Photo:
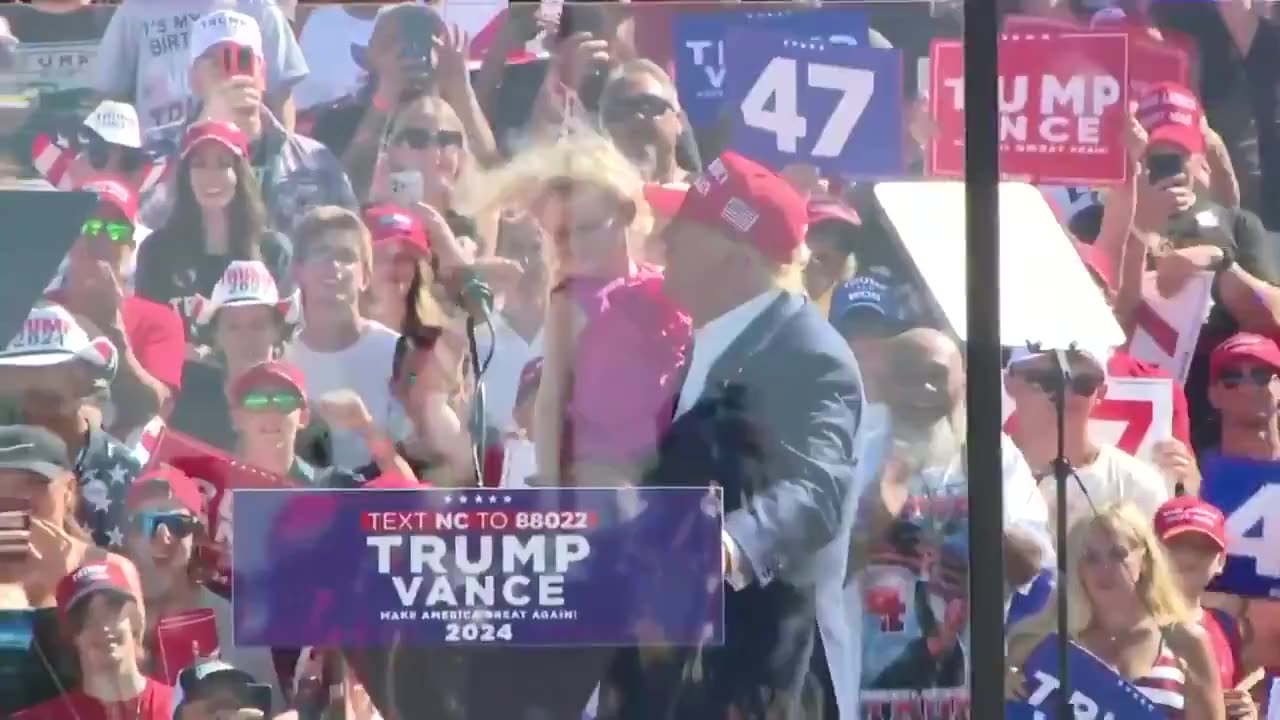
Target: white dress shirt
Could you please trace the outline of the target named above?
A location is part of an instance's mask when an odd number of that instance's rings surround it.
[[[680,417],[692,407],[705,391],[706,383],[711,368],[740,334],[770,306],[781,294],[781,290],[769,290],[736,307],[693,331],[693,349],[688,372],[681,388],[675,418]],[[747,586],[751,578],[746,560],[737,544],[726,531],[722,531],[722,541],[729,554],[731,571],[727,578],[733,590],[741,590]]]

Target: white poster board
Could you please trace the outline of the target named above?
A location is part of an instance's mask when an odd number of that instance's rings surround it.
[[[1180,385],[1184,384],[1199,338],[1201,329],[1212,306],[1211,291],[1214,274],[1203,270],[1193,275],[1179,292],[1169,297],[1162,297],[1156,287],[1156,275],[1153,271],[1144,276],[1142,302],[1139,306],[1134,333],[1128,353],[1136,359],[1156,365],[1171,375]]]
[[[1108,378],[1102,399],[1095,408],[1089,423],[1090,437],[1097,443],[1115,446],[1140,459],[1150,462],[1153,457],[1153,449],[1156,444],[1172,437],[1172,381],[1166,378]],[[1005,390],[1002,399],[1002,424],[1007,432],[1012,426],[1010,421],[1014,414],[1014,402]],[[1049,427],[1044,432],[1054,432],[1055,428]]]

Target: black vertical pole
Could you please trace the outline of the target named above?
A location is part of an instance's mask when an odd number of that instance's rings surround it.
[[[1004,577],[1001,439],[1001,346],[999,330],[999,290],[990,279],[999,277],[997,55],[998,21],[994,0],[966,0],[964,7],[964,77],[966,181],[967,395],[967,466],[970,530],[971,715],[974,719],[997,720],[1003,716],[1005,658],[1004,633],[1005,581]]]

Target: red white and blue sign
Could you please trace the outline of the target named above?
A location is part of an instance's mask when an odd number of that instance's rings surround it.
[[[409,646],[554,646],[717,645],[723,642],[722,498],[710,488],[475,490],[236,490],[233,515],[234,633],[237,646],[310,646],[363,647],[399,644]]]
[[[727,56],[726,40],[731,30],[740,27],[765,29],[795,38],[819,40],[835,45],[866,47],[868,40],[867,20],[861,11],[847,7],[834,8],[757,10],[719,9],[713,12],[682,12],[676,18],[673,29],[675,76],[680,101],[691,123],[697,127],[713,126],[723,113],[728,79],[733,62]]]
[[[1203,458],[1200,467],[1202,475],[1201,497],[1223,511],[1226,521],[1227,558],[1224,570],[1209,586],[1208,590],[1250,597],[1280,597],[1280,463],[1223,457],[1211,453]]]
[[[731,148],[778,171],[790,164],[811,164],[831,174],[868,178],[901,176],[903,163],[902,72],[900,51],[835,44],[824,41],[799,39],[781,33],[734,29],[727,39],[727,59],[733,70],[729,77],[728,97],[734,112]]]
[[[1076,718],[1093,718],[1135,720],[1161,720],[1164,716],[1142,692],[1121,677],[1097,658],[1074,643],[1069,643],[1067,664],[1072,703]],[[1026,702],[1006,701],[1004,720],[1040,720],[1057,715],[1061,685],[1058,658],[1058,634],[1051,634],[1029,655],[1022,668],[1027,696]]]

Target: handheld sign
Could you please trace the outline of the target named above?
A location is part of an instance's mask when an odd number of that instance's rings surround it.
[[[1280,597],[1280,463],[1210,455],[1201,462],[1202,483],[1200,493],[1203,499],[1221,509],[1226,518],[1227,559],[1224,571],[1209,585],[1208,590],[1250,597]]]
[[[1214,273],[1205,271],[1194,274],[1179,292],[1167,298],[1161,295],[1156,286],[1156,274],[1152,272],[1144,275],[1143,298],[1137,309],[1136,326],[1128,353],[1136,359],[1154,364],[1170,374],[1180,384],[1184,384],[1199,340],[1201,330],[1212,306],[1211,293]]]
[[[1002,35],[999,48],[1000,162],[1003,176],[1046,184],[1091,185],[1117,183],[1125,179],[1129,165],[1123,141],[1128,111],[1128,40],[1125,34],[1064,34]],[[964,171],[963,44],[958,41],[935,41],[931,47],[930,108],[937,130],[926,155],[930,175],[961,177]]]
[[[532,646],[717,645],[723,641],[722,501],[718,488],[575,489],[476,489],[460,490],[250,490],[238,492],[234,512],[234,632],[237,645],[372,647],[397,643],[407,646]]]
[[[833,44],[866,47],[868,39],[867,20],[860,11],[849,7],[834,8],[753,10],[725,9],[701,13],[680,12],[674,22],[673,35],[677,89],[683,108],[691,123],[698,128],[713,125],[722,113],[731,63],[727,57],[726,39],[733,28],[748,27],[776,32],[799,39],[824,41]]]
[[[1155,444],[1172,437],[1172,384],[1168,378],[1108,378],[1102,397],[1091,414],[1088,426],[1089,437],[1095,442],[1114,446],[1136,458],[1151,461]],[[1013,433],[1017,422],[1014,403],[1005,390],[1002,395],[1004,418],[1002,424],[1005,433]]]
[[[727,96],[734,109],[733,149],[776,169],[800,162],[848,176],[877,177],[898,176],[902,170],[901,54],[897,49],[875,49],[793,38],[780,33],[735,29],[728,37],[727,59],[732,68]]]
[[[1072,692],[1070,700],[1076,720],[1160,720],[1164,716],[1139,689],[1122,678],[1095,656],[1073,642],[1068,645],[1067,669]],[[1008,720],[1042,720],[1046,717],[1056,717],[1061,674],[1058,670],[1058,635],[1051,634],[1041,642],[1023,664],[1022,671],[1029,694],[1025,702],[1006,701],[1004,717]]]

